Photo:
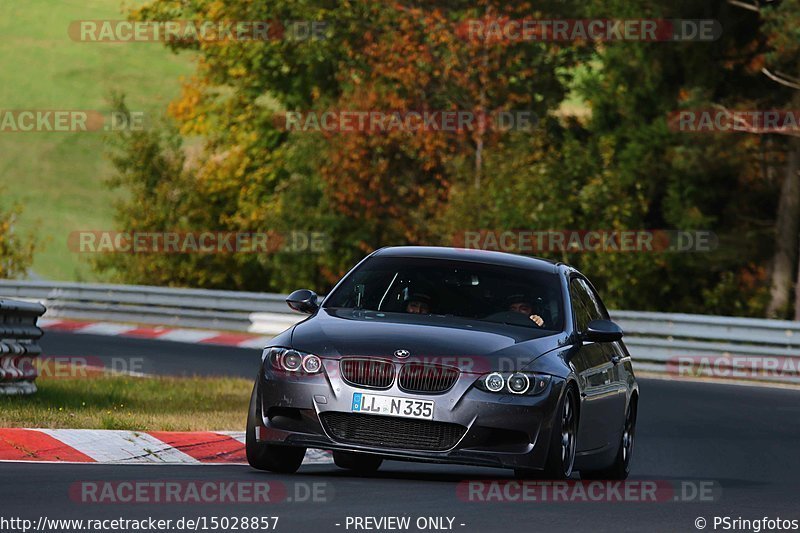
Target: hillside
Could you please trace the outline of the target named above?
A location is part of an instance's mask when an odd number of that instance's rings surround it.
[[[189,57],[175,55],[157,43],[86,43],[72,41],[67,33],[71,21],[124,18],[121,0],[28,0],[24,2],[1,2],[0,14],[0,110],[92,110],[109,113],[109,95],[114,91],[125,92],[130,110],[142,111],[147,118],[163,112],[169,101],[178,95],[180,77],[191,73]],[[6,207],[15,200],[24,204],[25,210],[18,229],[22,232],[35,232],[39,245],[33,268],[36,277],[59,280],[99,280],[84,257],[69,251],[66,239],[70,231],[85,229],[112,229],[113,201],[115,195],[103,183],[112,171],[104,150],[103,132],[16,132],[0,131],[0,205]]]

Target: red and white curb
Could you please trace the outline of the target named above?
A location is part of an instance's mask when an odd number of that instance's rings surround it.
[[[46,462],[124,464],[157,464],[180,465],[203,464],[247,464],[244,446],[245,432],[169,432],[159,431],[143,432],[118,430],[34,429],[0,428],[0,462]],[[308,450],[303,464],[332,464],[331,453],[321,450]]]
[[[261,349],[274,337],[243,333],[181,328],[151,327],[104,322],[89,322],[42,318],[38,320],[38,326],[47,331],[126,337],[162,340],[185,343],[218,345]]]

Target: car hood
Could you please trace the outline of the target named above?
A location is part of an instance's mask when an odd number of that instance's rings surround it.
[[[294,327],[291,343],[293,348],[325,357],[339,358],[345,356],[379,357],[402,361],[419,361],[457,366],[464,372],[481,372],[519,369],[543,354],[564,345],[566,341],[564,333],[519,326],[492,323],[447,316],[399,314],[347,309],[325,309]],[[402,359],[395,356],[397,350],[407,350],[411,355]]]

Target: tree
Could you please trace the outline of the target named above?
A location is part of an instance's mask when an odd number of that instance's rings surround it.
[[[679,109],[785,107],[792,92],[762,73],[765,65],[785,73],[796,54],[796,0],[758,12],[721,0],[703,4],[691,0],[555,2],[437,0],[386,3],[378,0],[277,2],[154,0],[132,16],[150,20],[315,20],[329,24],[325,39],[293,41],[278,37],[264,41],[170,41],[170,48],[195,52],[198,68],[168,112],[174,125],[123,137],[116,153],[117,184],[134,192],[119,210],[122,227],[163,230],[222,229],[237,231],[325,230],[330,236],[330,250],[320,255],[113,257],[102,261],[127,281],[283,291],[304,284],[325,292],[358,258],[380,246],[399,244],[453,244],[464,230],[656,229],[712,230],[721,238],[714,253],[546,253],[547,257],[575,264],[601,285],[611,307],[762,315],[768,305],[775,211],[781,187],[777,165],[791,164],[781,139],[769,134],[692,134],[671,129],[669,115]],[[715,42],[549,42],[508,39],[499,34],[464,32],[470,21],[484,24],[529,18],[717,19],[725,30]],[[503,131],[481,127],[466,131],[289,131],[279,123],[282,113],[322,112],[327,110],[412,111],[533,111],[540,120],[535,131]],[[797,230],[780,230],[795,237],[777,242],[797,246]]]
[[[298,278],[312,279],[314,271],[325,278],[317,286],[331,285],[360,255],[385,244],[434,242],[429,223],[441,212],[452,183],[481,179],[483,153],[501,141],[504,133],[479,129],[468,133],[448,132],[324,135],[282,131],[273,119],[279,112],[335,109],[420,110],[461,110],[487,114],[497,109],[527,109],[543,116],[565,95],[564,72],[577,60],[569,47],[554,47],[549,44],[463,38],[460,22],[472,18],[535,14],[528,2],[435,2],[425,8],[365,0],[343,4],[335,2],[264,3],[198,1],[190,5],[170,0],[157,0],[133,13],[136,18],[151,20],[324,20],[332,27],[327,39],[291,43],[281,39],[262,41],[170,42],[174,50],[191,49],[199,53],[197,75],[185,85],[181,98],[169,107],[177,132],[127,136],[115,161],[120,176],[113,182],[136,192],[120,209],[120,225],[162,230],[188,227],[265,230],[292,225],[292,229],[315,224],[331,232],[332,252],[309,259],[290,272]],[[126,280],[246,288],[256,283],[250,275],[257,273],[264,288],[288,289],[283,258],[259,258],[260,267],[236,275],[216,273],[220,260],[179,256],[147,261],[128,255],[101,260],[100,267],[116,269]],[[190,159],[178,135],[200,137]],[[459,161],[466,156],[475,160],[466,176]],[[240,273],[245,265],[236,260]]]
[[[639,229],[712,230],[720,236],[720,248],[713,253],[589,254],[568,257],[570,261],[593,274],[604,288],[612,307],[728,314],[750,314],[763,312],[763,285],[761,264],[765,262],[764,232],[753,224],[768,225],[774,193],[756,164],[762,149],[758,139],[744,134],[695,134],[671,131],[667,116],[679,109],[747,106],[765,91],[766,82],[752,67],[764,48],[754,14],[730,7],[725,2],[701,3],[686,1],[672,2],[592,2],[592,17],[683,19],[717,19],[725,30],[715,42],[607,42],[598,48],[597,56],[577,90],[592,110],[586,124],[585,143],[567,157],[588,159],[586,179],[575,176],[581,187],[576,218],[582,228],[609,229]]]
[[[25,274],[32,263],[35,246],[32,236],[22,237],[16,233],[16,222],[23,209],[18,205],[14,205],[7,209],[0,209],[0,279],[12,278]]]
[[[767,316],[785,318],[790,314],[790,294],[794,284],[794,320],[800,320],[800,266],[798,262],[798,231],[800,227],[800,142],[800,132],[795,131],[785,142],[785,161],[782,175],[775,230],[775,252],[772,265],[770,303],[767,309]],[[800,65],[797,59],[800,52],[800,31],[796,25],[800,17],[800,3],[795,0],[787,0],[772,6],[754,9],[760,14],[768,49],[763,56],[760,73],[774,82],[769,91],[769,101],[779,107],[796,112],[800,107]]]

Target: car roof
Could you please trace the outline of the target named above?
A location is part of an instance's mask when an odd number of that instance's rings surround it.
[[[518,255],[509,253],[476,249],[424,246],[399,246],[383,248],[371,254],[375,257],[427,258],[457,261],[465,261],[520,268],[552,273],[557,273],[559,264],[545,259]]]

